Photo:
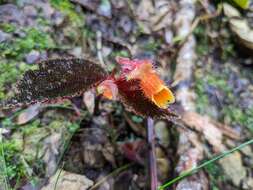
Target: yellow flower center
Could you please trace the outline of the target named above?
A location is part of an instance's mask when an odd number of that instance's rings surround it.
[[[174,103],[175,99],[174,96],[170,90],[165,86],[163,86],[163,88],[161,90],[154,94],[153,95],[152,99],[155,104],[159,107],[163,108],[167,108],[168,106],[168,104]]]

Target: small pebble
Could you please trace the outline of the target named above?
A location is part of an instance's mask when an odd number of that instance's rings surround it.
[[[9,34],[4,32],[0,30],[0,43],[4,42],[10,38],[10,35]]]
[[[38,51],[34,50],[33,49],[30,53],[25,56],[26,61],[28,64],[32,64],[36,62],[38,59],[39,61],[40,55],[40,53]]]

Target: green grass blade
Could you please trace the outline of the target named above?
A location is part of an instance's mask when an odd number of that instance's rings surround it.
[[[7,168],[5,158],[4,145],[2,137],[0,132],[0,145],[1,151],[0,156],[1,154],[0,159],[0,170],[1,168],[0,175],[0,179],[2,174],[3,175],[4,183],[3,181],[4,185],[4,190],[9,190],[10,188],[8,179]]]
[[[191,175],[197,172],[201,169],[214,162],[224,157],[225,157],[230,154],[241,149],[246,146],[253,143],[253,139],[252,139],[248,141],[244,143],[243,143],[236,147],[227,151],[226,151],[210,160],[205,162],[204,163],[199,165],[200,166],[195,167],[190,170],[183,173],[177,177],[168,182],[167,182],[163,185],[158,188],[159,190],[163,190],[175,183],[185,178],[186,177]]]
[[[60,169],[59,173],[57,174],[56,181],[54,185],[54,190],[56,190],[57,185],[62,171],[64,166],[64,163]]]

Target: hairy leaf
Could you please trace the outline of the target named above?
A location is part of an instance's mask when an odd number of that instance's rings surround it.
[[[167,109],[160,108],[144,95],[143,91],[141,89],[139,80],[128,80],[128,81],[123,78],[120,79],[116,81],[118,87],[118,91],[121,99],[123,103],[127,106],[127,108],[139,115],[143,116],[143,117],[164,118],[168,118],[177,117],[177,115]]]
[[[69,58],[60,58],[40,62],[38,70],[31,71],[27,71],[24,75],[22,80],[18,82],[16,90],[14,97],[3,103],[4,107],[8,107],[19,106],[24,104],[28,104],[36,102],[42,102],[66,96],[73,96],[85,91],[92,87],[96,85],[107,77],[107,75],[104,69],[92,61],[87,59]]]

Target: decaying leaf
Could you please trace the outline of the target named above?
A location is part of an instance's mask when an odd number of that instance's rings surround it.
[[[158,31],[162,29],[166,28],[172,25],[173,17],[173,1],[159,0],[154,1],[150,0],[141,0],[139,4],[136,11],[138,24],[142,27],[144,33],[150,34],[152,32]]]
[[[185,152],[185,153],[181,155],[177,168],[177,171],[181,172],[189,170],[197,166],[198,162],[201,158],[202,156],[202,152],[201,152],[196,148],[190,148],[190,149]]]
[[[242,180],[246,178],[246,168],[243,166],[241,154],[237,152],[234,153],[229,155],[219,161],[226,174],[232,181],[234,185],[239,186]]]
[[[230,5],[226,3],[224,3],[223,6],[225,15],[229,18],[229,21],[230,27],[233,33],[235,33],[238,38],[240,41],[245,47],[250,49],[253,50],[253,29],[250,28],[249,24],[246,19],[242,18],[240,13],[237,9]]]
[[[83,101],[85,104],[90,114],[93,114],[94,113],[95,103],[95,94],[93,90],[88,90],[90,91],[85,92],[83,96]]]
[[[203,116],[195,112],[185,112],[182,117],[183,122],[188,126],[199,132],[203,133],[203,134],[205,138],[213,147],[215,152],[221,152],[225,150],[225,147],[222,141],[223,141],[223,136],[226,136],[233,139],[239,139],[239,134],[237,133],[232,129],[228,130],[228,127],[216,122],[212,120],[207,116]]]
[[[206,173],[202,171],[201,171],[197,174],[196,174],[193,176],[186,178],[179,182],[179,183],[176,188],[176,190],[208,190],[210,189],[210,185]]]
[[[83,148],[82,154],[82,158],[85,165],[85,167],[89,167],[98,168],[102,167],[108,162],[112,164],[112,166],[115,166],[115,159],[113,155],[115,151],[114,148],[106,135],[105,131],[99,128],[88,128],[83,131],[81,138],[82,144],[80,145],[81,144],[77,145]]]
[[[171,165],[169,160],[168,160],[167,156],[163,150],[159,147],[156,147],[155,151],[156,153],[156,159],[158,170],[158,174],[160,179],[165,179],[163,180],[167,179],[167,177],[171,168]]]
[[[62,170],[63,171],[59,170],[51,177],[50,176],[49,182],[46,186],[42,187],[42,190],[53,190],[51,189],[60,190],[67,190],[71,189],[76,190],[86,190],[90,188],[93,184],[93,181],[92,181],[85,176],[72,173]]]
[[[61,144],[62,134],[58,133],[55,133],[51,135],[44,140],[45,152],[43,157],[43,161],[48,164],[46,164],[46,172],[47,176],[51,176],[55,171],[57,168],[57,156],[58,156],[60,152],[59,152]]]
[[[197,166],[200,160],[202,160],[204,156],[203,153],[204,153],[202,145],[199,141],[198,137],[196,133],[192,133],[189,129],[185,129],[181,128],[180,131],[179,142],[178,151],[177,149],[177,154],[180,155],[179,160],[177,164],[176,170],[179,174],[180,173],[184,172]],[[204,172],[200,171],[192,176],[188,177],[183,180],[179,182],[176,188],[178,190],[182,190],[187,189],[191,190],[202,189],[208,189],[208,179]]]
[[[141,164],[144,163],[144,158],[143,154],[145,151],[145,141],[141,140],[137,140],[133,141],[126,142],[119,144],[120,150],[123,155],[128,159],[132,161],[135,161]]]
[[[40,104],[34,104],[36,105],[32,105],[21,113],[17,118],[17,122],[15,122],[19,125],[22,125],[30,121],[36,117],[39,113],[40,109]]]
[[[103,68],[96,64],[91,60],[85,59],[69,58],[71,59],[55,59],[44,61],[39,64],[39,70],[30,71],[32,70],[26,72],[22,80],[18,82],[16,91],[14,97],[4,102],[4,107],[20,106],[20,105],[46,101],[67,96],[72,96],[85,91],[94,86],[101,81],[105,79],[107,75]]]
[[[168,127],[166,122],[162,121],[159,121],[155,124],[154,129],[155,127],[155,132],[160,144],[165,147],[167,148],[169,145],[170,138],[169,137],[169,127]]]
[[[225,148],[222,142],[222,133],[215,125],[211,123],[210,119],[206,116],[202,116],[194,112],[187,112],[183,115],[182,119],[187,125],[193,128],[198,131],[202,132],[209,143],[214,146],[214,149],[219,152],[220,152],[226,149]]]
[[[98,0],[70,0],[74,3],[76,3],[87,9],[91,11],[93,11],[102,16],[106,17],[111,18],[112,15],[111,4],[109,0],[100,1]]]

